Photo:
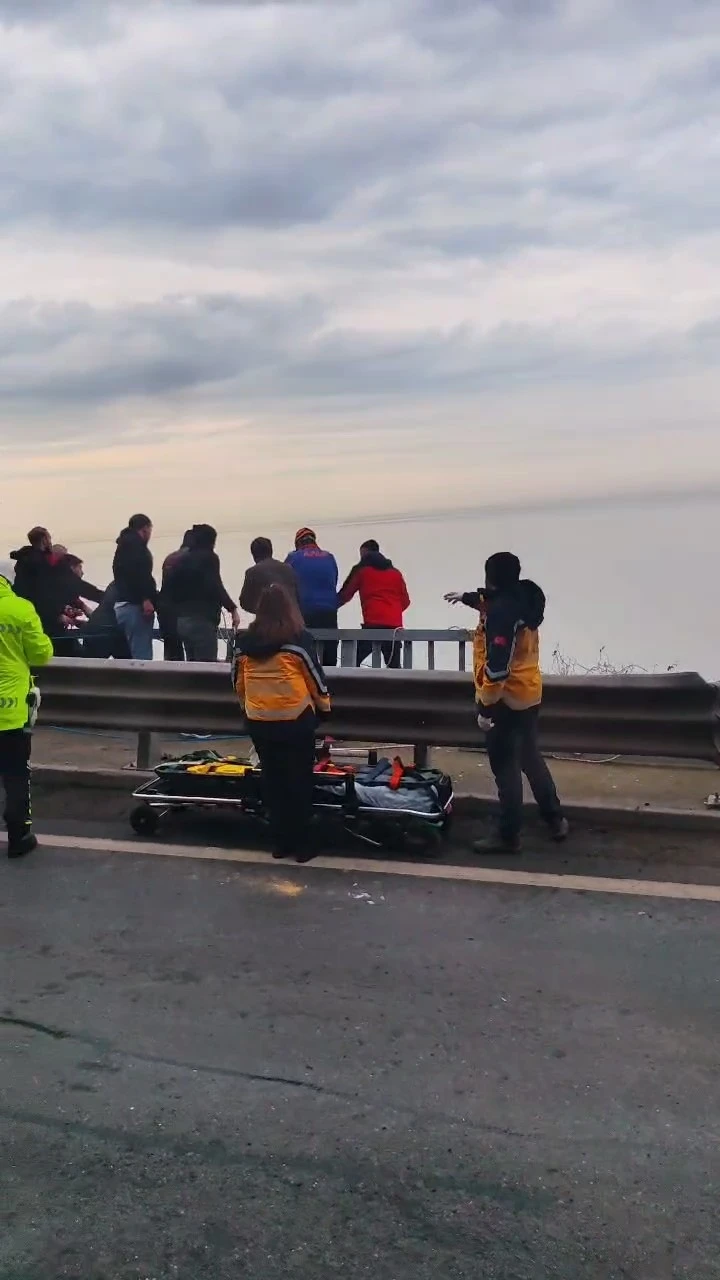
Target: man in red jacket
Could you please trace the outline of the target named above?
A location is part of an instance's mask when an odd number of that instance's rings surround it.
[[[360,547],[360,561],[350,572],[338,596],[338,606],[344,605],[359,593],[363,617],[363,629],[396,630],[403,628],[403,615],[411,603],[404,577],[381,552],[377,540],[369,539]],[[399,639],[382,643],[382,652],[387,667],[400,668],[401,646]],[[357,665],[361,664],[372,651],[372,642],[359,641],[357,649]]]

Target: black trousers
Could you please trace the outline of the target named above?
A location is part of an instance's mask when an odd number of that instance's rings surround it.
[[[486,735],[486,745],[489,761],[497,787],[500,806],[499,829],[501,837],[508,840],[516,839],[522,826],[523,792],[522,774],[526,776],[542,817],[550,825],[563,817],[561,805],[551,773],[540,751],[538,741],[538,722],[539,706],[524,710],[513,710],[503,703],[499,703],[486,711],[487,716],[493,720],[493,727]]]
[[[322,610],[307,613],[304,618],[305,624],[309,631],[313,631],[317,629],[336,630],[338,625],[338,615],[337,610]],[[337,667],[337,659],[338,641],[324,641],[318,643],[320,662],[325,667]]]
[[[184,650],[184,655],[188,662],[218,662],[218,627],[211,621],[202,617],[190,615],[182,615],[178,618],[177,627],[177,634],[181,645]]]
[[[31,750],[31,734],[19,729],[0,732],[0,775],[5,793],[4,819],[10,836],[20,838],[31,824],[30,754]]]
[[[309,713],[292,722],[249,722],[250,734],[259,758],[263,776],[263,788],[268,811],[274,850],[286,856],[300,852],[306,845],[312,814],[315,753],[316,721],[314,714]]]
[[[80,641],[80,632],[70,633],[66,636],[57,636],[57,628],[56,631],[56,638],[52,639],[54,656],[66,658],[74,658],[83,656]]]
[[[157,612],[157,618],[163,641],[164,650],[163,655],[165,661],[185,661],[185,651],[182,643],[178,635],[178,619],[173,609],[163,604],[161,599]]]
[[[387,668],[397,669],[401,668],[401,644],[400,640],[381,642],[381,650],[384,661]],[[357,646],[356,666],[360,666],[363,662],[372,652],[372,642],[359,640]],[[363,629],[376,629],[367,624],[363,624]]]

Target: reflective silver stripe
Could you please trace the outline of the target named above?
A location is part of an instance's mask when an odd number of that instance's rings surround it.
[[[311,655],[304,647],[288,644],[283,646],[282,651],[292,653],[301,658],[305,665],[308,669],[320,693],[323,697],[328,695],[328,690],[320,671],[314,662]]]
[[[486,661],[485,669],[485,673],[488,679],[492,682],[498,682],[507,678],[510,673],[516,646],[518,629],[526,625],[521,620],[515,623],[512,640],[506,665],[501,671],[490,671]],[[490,645],[487,646],[489,651]]]

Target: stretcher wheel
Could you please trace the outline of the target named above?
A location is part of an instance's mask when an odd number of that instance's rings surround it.
[[[420,855],[426,857],[439,857],[442,851],[443,837],[441,828],[419,821],[410,824],[404,828],[401,837],[403,852]]]
[[[158,813],[147,804],[139,804],[130,814],[130,824],[135,833],[141,836],[151,836],[157,833],[160,825],[160,818]]]

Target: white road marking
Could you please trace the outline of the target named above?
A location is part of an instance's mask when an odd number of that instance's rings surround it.
[[[302,870],[332,870],[361,873],[369,877],[373,874],[565,890],[696,901],[720,902],[720,885],[708,885],[522,871],[478,866],[461,866],[430,862],[413,863],[345,857],[317,857]],[[261,850],[207,847],[43,834],[42,841],[45,846],[101,853],[143,855],[249,864],[262,864],[285,870],[295,865],[292,861],[278,862]]]

